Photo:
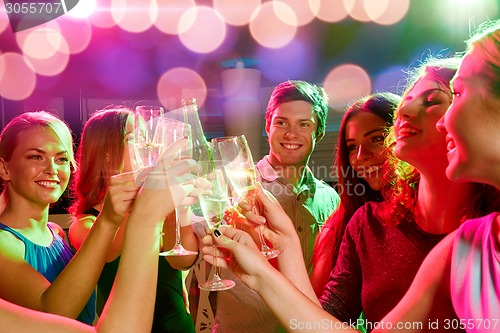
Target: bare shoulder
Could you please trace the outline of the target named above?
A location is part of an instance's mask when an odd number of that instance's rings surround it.
[[[2,261],[5,260],[17,260],[19,259],[24,260],[25,247],[23,242],[13,234],[9,232],[4,230],[0,230],[0,257],[2,257]]]
[[[52,230],[56,232],[57,234],[63,238],[65,237],[65,234],[63,228],[58,224],[54,222],[48,222],[48,224]]]
[[[2,273],[0,276],[0,298],[10,302],[31,308],[36,308],[36,302],[50,284],[43,275],[38,272],[33,266],[25,260],[25,246],[24,242],[6,231],[0,232],[0,267],[2,267]]]
[[[96,216],[87,214],[85,215],[80,215],[76,217],[72,217],[72,218],[68,233],[68,237],[71,244],[74,248],[79,249],[96,220]]]
[[[71,216],[69,223],[69,229],[71,232],[72,228],[74,230],[81,228],[84,228],[89,229],[92,227],[96,220],[96,216],[89,214],[83,214],[81,215],[75,216]]]

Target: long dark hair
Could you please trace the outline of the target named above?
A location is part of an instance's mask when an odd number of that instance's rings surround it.
[[[357,175],[356,171],[351,166],[349,160],[349,152],[345,138],[347,122],[356,114],[363,112],[369,112],[379,117],[385,121],[387,127],[392,126],[394,117],[393,116],[394,111],[400,101],[400,97],[393,93],[377,93],[362,98],[353,103],[344,114],[341,122],[337,144],[334,163],[334,169],[338,180],[337,187],[341,200],[339,206],[326,221],[322,231],[322,235],[317,240],[314,248],[313,263],[317,263],[322,258],[332,258],[330,270],[334,267],[341,242],[345,229],[354,212],[368,201],[382,201],[382,195],[380,191],[372,189],[367,182]],[[357,188],[358,186],[363,189],[362,193],[358,195],[349,192],[347,188]]]

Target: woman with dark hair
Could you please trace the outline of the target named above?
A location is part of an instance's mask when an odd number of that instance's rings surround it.
[[[391,93],[377,93],[362,98],[353,103],[344,114],[339,130],[334,165],[334,170],[337,176],[337,190],[341,199],[338,207],[327,220],[316,240],[313,257],[313,267],[311,275],[311,281],[318,297],[321,295],[332,270],[335,265],[342,238],[347,224],[356,210],[369,201],[382,201],[382,166],[386,159],[386,151],[384,143],[388,127],[393,126],[394,112],[400,101],[400,97]]]
[[[456,232],[452,232],[435,247],[424,260],[407,293],[392,311],[380,321],[373,331],[422,332],[449,331],[464,332],[497,332],[499,328],[500,288],[500,219],[498,202],[500,185],[500,146],[496,144],[500,139],[500,29],[500,20],[484,26],[468,43],[468,50],[452,82],[454,98],[446,114],[435,124],[440,133],[446,136],[448,165],[445,173],[450,179],[462,182],[481,182],[495,187],[498,192],[487,199],[496,203],[482,213],[491,213],[483,217],[470,219],[459,226]],[[314,298],[303,293],[307,286],[295,286],[261,257],[250,236],[239,230],[222,228],[213,232],[215,238],[204,238],[204,244],[211,245],[213,241],[231,252],[231,261],[222,261],[222,265],[227,266],[249,286],[260,294],[289,332],[355,332],[352,328],[324,311],[314,303]],[[268,195],[259,190],[258,197],[266,208],[267,216],[282,215],[279,206]],[[275,234],[280,236],[282,244],[294,244],[290,220]],[[297,264],[294,274],[306,274],[305,265],[296,260],[296,256],[286,256]],[[395,133],[404,136],[417,133],[418,129],[414,127],[402,131],[404,122]],[[210,261],[211,248],[204,248],[205,258]],[[286,251],[297,253],[295,246],[291,245]],[[419,186],[425,186],[426,182],[422,176]],[[404,253],[399,262],[403,262],[408,258]],[[406,119],[407,109],[399,117]],[[445,215],[447,207],[440,207]],[[379,302],[390,296],[384,295]],[[457,218],[460,224],[461,218],[458,214]],[[393,281],[400,279],[398,274]],[[479,209],[471,212],[481,213]],[[376,274],[373,279],[380,279]]]
[[[356,322],[362,310],[366,316],[366,326],[369,330],[387,314],[406,293],[423,260],[433,247],[448,234],[458,228],[464,220],[490,213],[493,206],[476,201],[482,190],[482,185],[471,183],[457,183],[446,178],[445,170],[448,164],[445,136],[436,129],[436,122],[444,115],[452,100],[449,84],[459,65],[459,58],[429,59],[416,70],[397,110],[392,135],[392,151],[397,160],[389,159],[390,168],[397,172],[388,172],[383,189],[385,202],[368,202],[355,213],[348,225],[341,245],[338,260],[321,297],[320,301],[325,310],[344,322]]]
[[[320,301],[324,308],[340,320],[347,323],[355,323],[363,310],[366,316],[365,325],[369,330],[387,314],[405,294],[425,257],[434,246],[449,233],[455,230],[465,219],[480,216],[492,211],[495,197],[485,203],[476,202],[480,189],[476,183],[455,183],[446,178],[445,172],[447,165],[445,136],[436,130],[436,124],[451,103],[451,93],[448,85],[443,84],[450,81],[458,67],[459,59],[432,59],[422,65],[416,77],[403,96],[403,101],[397,110],[394,131],[395,140],[394,155],[410,164],[411,168],[397,169],[394,175],[390,174],[384,185],[397,200],[388,199],[382,202],[368,202],[355,213],[347,226],[337,261]],[[295,243],[293,237],[284,241],[281,226],[288,228],[285,216],[279,218],[265,214],[271,227],[278,230],[279,239],[274,235],[265,235],[277,247]],[[278,259],[280,268],[285,275],[292,275],[296,282],[300,273],[294,268],[299,265],[290,253],[294,253],[287,248]],[[318,301],[315,295],[310,295],[305,285],[300,289],[313,300]],[[403,174],[401,170],[410,170]]]

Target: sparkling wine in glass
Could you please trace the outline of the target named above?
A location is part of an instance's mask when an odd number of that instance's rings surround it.
[[[190,125],[185,123],[163,117],[162,117],[159,122],[154,141],[162,142],[162,147],[168,148],[173,143],[178,140],[185,137],[190,137]],[[175,243],[172,249],[158,253],[161,256],[180,256],[197,255],[197,252],[191,251],[184,248],[181,243],[180,228],[180,218],[179,209],[175,207],[176,223],[176,232]],[[187,145],[181,149],[177,158],[181,159],[184,158],[191,158],[192,152],[190,141]]]
[[[203,161],[211,158],[211,147],[205,136],[199,115],[196,101],[193,97],[192,99],[182,99],[182,107],[166,112],[164,117],[183,122],[190,125],[191,129],[190,142],[192,150],[192,158],[196,161]],[[201,208],[198,200],[197,202],[190,206],[193,213],[198,216],[202,216]]]
[[[233,197],[233,203],[238,198],[244,199],[252,205],[255,210],[255,194],[256,179],[255,168],[251,152],[244,135],[236,136],[217,138],[212,139],[213,149],[214,156],[221,159],[224,164],[224,169],[230,185],[230,192]],[[269,259],[277,257],[282,252],[278,250],[270,248],[266,243],[262,233],[261,227],[257,227],[257,232],[261,246],[261,252],[265,257]]]
[[[146,167],[153,166],[157,161],[162,151],[162,143],[154,140],[154,138],[158,124],[164,113],[163,107],[142,105],[136,107],[134,115],[134,155],[134,170],[138,171]]]
[[[212,231],[217,228],[225,222],[223,218],[225,210],[228,204],[228,188],[226,178],[222,166],[222,161],[218,160],[199,161],[201,168],[200,177],[202,177],[211,184],[211,189],[206,192],[199,195],[199,201],[202,213],[209,228]],[[211,279],[198,285],[201,290],[216,291],[226,290],[235,286],[235,281],[228,279],[222,279],[220,276],[220,269],[217,265],[216,247],[214,244],[214,273]]]

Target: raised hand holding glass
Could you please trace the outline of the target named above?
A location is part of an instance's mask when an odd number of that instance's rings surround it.
[[[190,137],[190,125],[182,122],[162,117],[158,125],[154,140],[156,142],[161,142],[163,147],[168,147],[174,142],[184,137]],[[180,208],[175,208],[176,220],[176,232],[175,243],[172,249],[160,252],[160,256],[178,256],[197,255],[197,252],[191,251],[184,248],[181,243],[180,230],[181,223],[180,222]],[[192,144],[188,140],[188,144],[179,152],[178,158],[191,158],[192,152]]]
[[[224,223],[224,213],[229,201],[228,194],[228,186],[221,160],[207,160],[205,161],[199,161],[201,168],[200,176],[212,185],[210,190],[204,193],[200,193],[199,199],[201,210],[211,232]],[[219,268],[217,265],[216,247],[214,245],[214,273],[211,279],[203,283],[198,284],[200,289],[211,291],[217,291],[230,289],[236,285],[234,281],[227,279],[221,279],[219,272]]]
[[[224,169],[229,181],[230,190],[230,194],[233,198],[233,202],[239,199],[244,199],[255,208],[255,194],[256,179],[255,168],[251,152],[244,135],[218,138],[212,139],[213,149],[213,154],[215,158],[220,158],[224,163]],[[282,252],[271,248],[267,245],[262,233],[261,227],[256,227],[261,247],[261,252],[265,257],[269,259],[277,257]]]

